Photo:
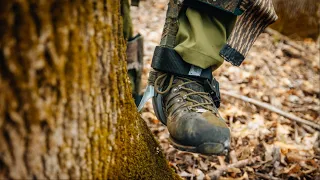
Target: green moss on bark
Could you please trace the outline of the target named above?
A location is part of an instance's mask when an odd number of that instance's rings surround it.
[[[53,0],[43,1],[31,0],[13,1],[8,0],[0,2],[0,99],[0,173],[0,179],[24,179],[29,178],[46,179],[179,179],[171,170],[151,133],[137,112],[130,93],[131,91],[126,73],[125,48],[120,15],[120,3],[116,1],[77,1]]]

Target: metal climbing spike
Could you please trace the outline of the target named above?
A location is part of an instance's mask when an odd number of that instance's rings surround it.
[[[144,94],[142,98],[138,107],[138,112],[140,112],[146,103],[150,98],[154,97],[155,93],[154,86],[150,85],[148,85]]]

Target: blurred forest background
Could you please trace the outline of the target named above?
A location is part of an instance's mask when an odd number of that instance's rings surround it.
[[[152,103],[148,102],[142,113],[142,116],[160,143],[172,168],[182,177],[188,179],[209,179],[217,174],[217,170],[243,162],[246,162],[241,168],[237,167],[229,168],[219,179],[320,179],[320,141],[319,137],[320,111],[320,71],[319,48],[319,26],[320,6],[318,0],[297,0],[293,1],[273,0],[278,15],[280,19],[263,33],[254,45],[244,63],[239,67],[235,67],[226,62],[214,74],[220,83],[222,94],[222,105],[220,112],[230,125],[232,136],[232,150],[230,154],[230,162],[226,163],[223,157],[210,157],[179,151],[170,146],[168,140],[169,135],[166,127],[159,122],[153,112]],[[143,35],[145,39],[144,75],[143,82],[145,88],[154,48],[160,41],[167,5],[167,0],[145,0],[140,2],[140,7],[131,7],[135,32]],[[272,106],[313,123],[316,126],[310,126],[283,116],[272,110]],[[247,97],[269,104],[267,109],[247,101]],[[251,163],[257,157],[259,163]],[[241,95],[246,97],[237,97]]]
[[[230,156],[207,156],[175,150],[168,142],[169,135],[167,130],[154,115],[151,102],[147,103],[141,114],[136,111],[127,74],[125,42],[123,36],[123,27],[120,11],[122,1],[108,0],[100,1],[62,0],[0,0],[0,179],[177,179],[181,177],[187,179],[257,179],[320,179],[320,70],[319,47],[319,25],[320,7],[319,0],[274,0],[279,17],[279,21],[261,35],[251,50],[245,62],[239,68],[226,63],[214,73],[221,86],[222,102],[220,113],[228,121],[232,134],[232,142]],[[130,7],[135,32],[144,35],[144,64],[142,85],[145,87],[154,49],[160,41],[168,0],[142,0],[139,7]]]

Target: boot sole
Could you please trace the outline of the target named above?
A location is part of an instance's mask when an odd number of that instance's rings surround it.
[[[182,151],[186,151],[194,153],[198,153],[206,155],[227,155],[228,153],[228,149],[225,149],[224,145],[220,143],[205,143],[201,144],[198,146],[191,146],[181,145],[183,144],[178,142],[180,141],[174,140],[170,135],[169,140],[170,142],[173,147]]]

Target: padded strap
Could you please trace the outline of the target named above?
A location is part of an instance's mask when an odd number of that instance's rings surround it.
[[[217,108],[220,106],[220,100],[219,83],[213,77],[211,68],[204,69],[197,67],[185,62],[181,57],[174,49],[165,47],[157,46],[155,50],[151,66],[156,70],[163,72],[164,72],[181,76],[187,76],[189,77],[196,78],[198,82],[202,82],[204,86],[204,90],[209,93],[213,100]]]
[[[189,76],[193,77],[206,79],[211,80],[213,77],[211,68],[203,69],[185,62],[181,57],[174,49],[165,47],[157,46],[155,49],[154,55],[153,57],[151,66],[156,70],[172,74],[174,74],[182,76]]]

